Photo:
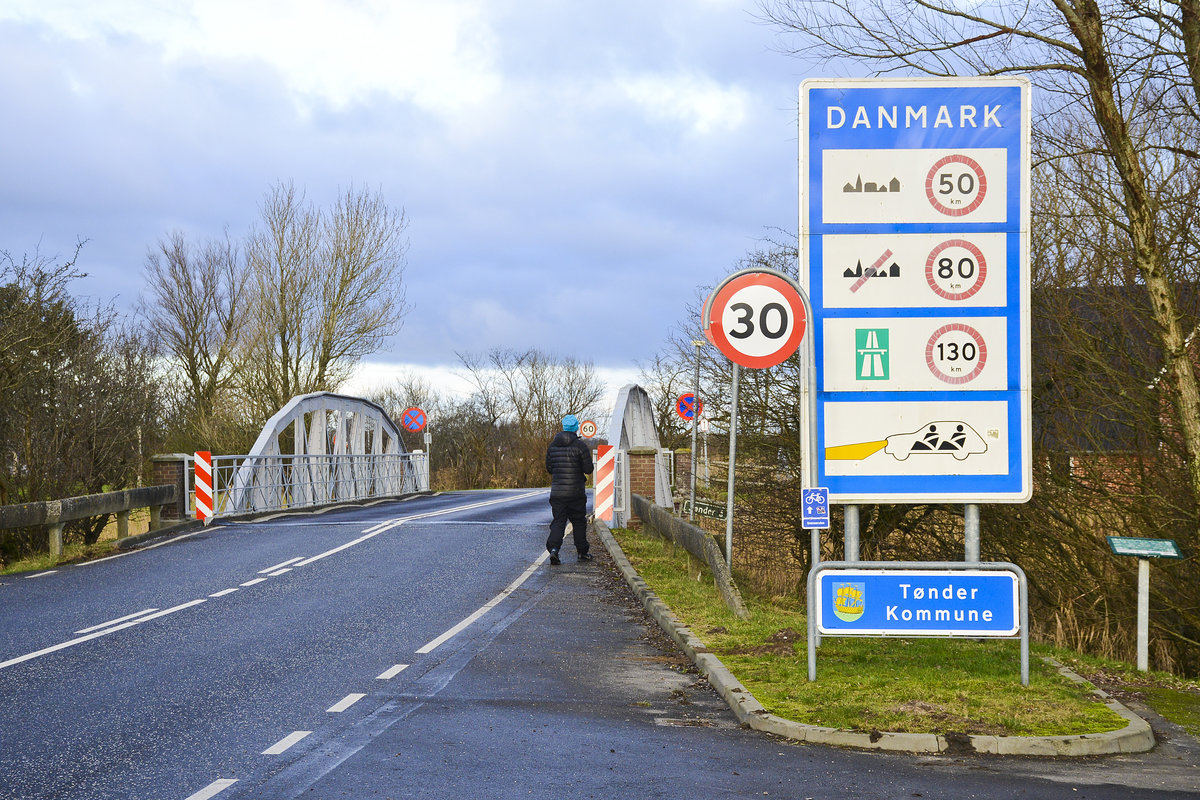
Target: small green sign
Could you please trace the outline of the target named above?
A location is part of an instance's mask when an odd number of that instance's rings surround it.
[[[701,516],[716,519],[724,519],[726,516],[726,509],[724,505],[697,500],[695,503],[695,514]],[[684,507],[685,514],[689,509],[689,502],[685,500]]]
[[[1141,558],[1183,558],[1182,553],[1175,540],[1129,537],[1106,536],[1111,551],[1116,555],[1134,556]]]
[[[888,380],[890,376],[889,329],[856,329],[856,380]]]

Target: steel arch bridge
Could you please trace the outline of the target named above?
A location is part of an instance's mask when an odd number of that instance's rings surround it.
[[[309,506],[424,491],[429,489],[429,467],[426,453],[408,453],[396,425],[381,406],[364,399],[325,391],[295,397],[267,421],[249,454],[242,456],[217,456],[213,457],[214,511],[221,515]]]

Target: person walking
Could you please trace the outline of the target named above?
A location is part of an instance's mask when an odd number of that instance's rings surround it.
[[[579,420],[571,413],[562,419],[563,430],[555,435],[548,448],[545,461],[546,470],[552,476],[549,500],[553,514],[546,546],[550,556],[550,563],[556,565],[561,563],[559,551],[564,540],[567,521],[572,524],[574,544],[580,561],[592,561],[587,534],[587,517],[586,476],[593,473],[593,464],[590,448],[578,437]]]

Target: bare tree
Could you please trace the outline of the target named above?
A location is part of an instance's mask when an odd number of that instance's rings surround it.
[[[403,275],[407,253],[406,220],[402,211],[387,205],[381,194],[351,187],[343,192],[327,214],[313,207],[293,184],[278,184],[267,193],[261,208],[262,226],[251,235],[247,250],[254,286],[255,330],[246,367],[247,387],[263,414],[271,413],[297,394],[333,389],[347,378],[354,365],[399,329],[405,310]]]
[[[148,293],[139,306],[151,336],[159,345],[160,352],[170,360],[172,374],[180,376],[181,389],[177,412],[195,433],[208,427],[207,421],[215,417],[228,417],[228,405],[238,403],[232,395],[237,388],[239,361],[245,341],[249,306],[246,291],[250,276],[237,244],[227,236],[196,244],[188,241],[184,234],[177,231],[161,241],[148,253],[144,273]]]
[[[475,389],[471,403],[480,418],[501,434],[503,442],[495,457],[500,461],[493,473],[505,486],[543,486],[548,479],[544,469],[545,448],[566,414],[589,415],[595,412],[605,390],[595,374],[593,364],[548,355],[535,349],[522,352],[494,349],[484,356],[459,353],[460,358]]]

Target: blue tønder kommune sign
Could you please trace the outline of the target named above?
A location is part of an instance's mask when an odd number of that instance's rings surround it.
[[[864,569],[849,567],[822,570],[816,577],[817,629],[821,635],[974,637],[1015,637],[1020,631],[1019,600],[1019,576],[1015,571],[955,569]]]

